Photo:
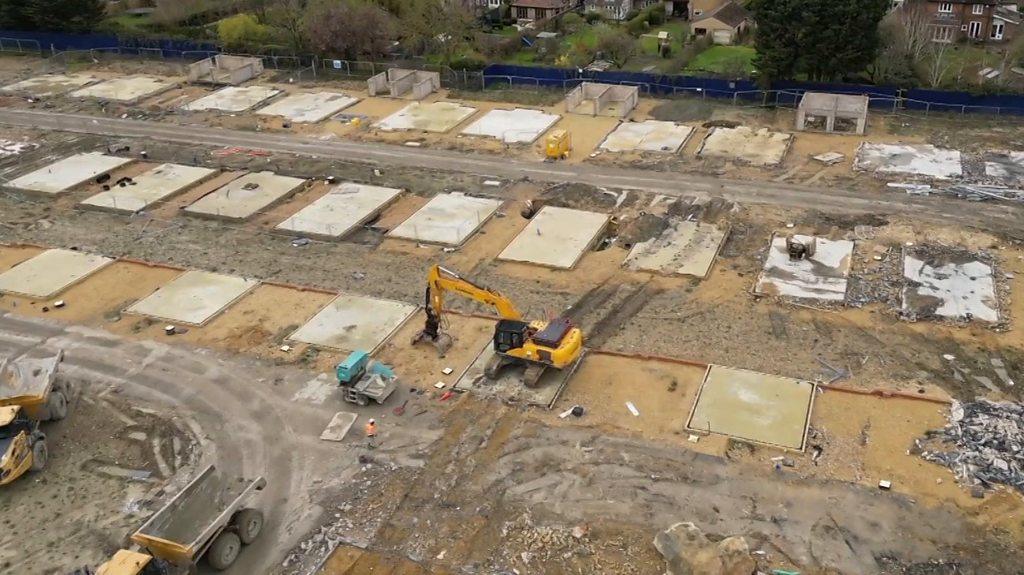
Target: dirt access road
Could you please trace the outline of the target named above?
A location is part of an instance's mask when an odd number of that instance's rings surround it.
[[[649,170],[534,162],[449,151],[339,140],[324,141],[291,136],[133,120],[115,119],[85,115],[0,108],[0,124],[117,137],[151,138],[158,141],[261,148],[270,151],[383,164],[441,169],[512,179],[528,178],[540,181],[584,183],[602,187],[643,190],[674,196],[719,196],[733,201],[751,204],[771,204],[846,213],[904,214],[935,223],[968,225],[1024,239],[1024,206],[1000,204],[974,204],[966,211],[962,201],[940,198],[913,198],[905,195],[833,188],[826,190],[817,187],[771,182],[747,182],[713,177],[662,173]]]
[[[360,468],[355,450],[318,439],[334,412],[344,409],[340,398],[319,403],[300,397],[314,373],[292,367],[276,367],[254,359],[185,346],[123,339],[103,331],[0,313],[0,354],[15,355],[31,350],[49,353],[64,348],[66,355],[60,371],[78,389],[77,406],[59,428],[46,430],[54,439],[50,469],[4,488],[4,515],[13,523],[0,534],[0,571],[15,573],[64,573],[85,565],[96,565],[121,545],[125,537],[202,468],[210,462],[230,473],[250,477],[262,475],[269,481],[258,504],[267,513],[267,525],[260,544],[245,550],[228,574],[271,573],[292,547],[317,525],[322,509],[317,498],[318,489],[342,481]],[[91,404],[106,403],[106,393],[136,419],[142,418],[129,409],[138,408],[153,417],[176,421],[196,441],[194,463],[178,470],[162,481],[135,483],[123,477],[112,479],[93,463],[59,474],[62,465],[75,463],[83,451],[114,466],[146,467],[122,453],[108,453],[107,445],[119,438],[106,437],[107,419],[121,418]],[[415,433],[409,436],[428,443],[430,433]],[[408,449],[419,449],[418,441],[410,441]]]

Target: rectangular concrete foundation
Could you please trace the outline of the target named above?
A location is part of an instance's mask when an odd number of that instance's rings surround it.
[[[100,81],[98,77],[82,73],[84,74],[51,74],[39,76],[8,85],[0,89],[4,93],[23,94],[35,97],[49,97],[64,94],[72,90]]]
[[[503,203],[498,200],[469,196],[459,193],[438,194],[409,218],[390,232],[388,236],[422,242],[454,246],[461,245],[487,221]]]
[[[236,179],[215,191],[201,198],[184,209],[189,214],[225,219],[244,220],[287,198],[298,191],[305,183],[304,179],[276,175],[271,172],[260,172],[248,174]]]
[[[259,285],[259,281],[239,277],[203,271],[187,271],[143,299],[130,306],[126,312],[150,317],[168,322],[199,326],[204,325],[229,306]]]
[[[299,93],[285,97],[258,111],[257,114],[264,115],[276,115],[297,123],[316,123],[322,121],[359,101],[358,98],[351,97],[341,93],[322,92],[314,93]]]
[[[124,186],[114,185],[110,190],[101,192],[81,202],[80,207],[127,213],[137,213],[157,203],[165,200],[215,175],[218,171],[213,169],[172,164],[164,164],[133,178],[134,185],[128,184]]]
[[[493,380],[486,377],[484,368],[494,355],[493,343],[488,341],[480,353],[473,362],[459,378],[453,387],[456,391],[473,393],[480,396],[495,398],[507,403],[549,408],[553,405],[571,378],[585,359],[586,351],[576,363],[562,370],[547,368],[534,388],[529,388],[522,384],[525,368],[521,366],[508,366],[502,369],[498,378]]]
[[[388,131],[420,131],[444,133],[449,131],[474,114],[477,109],[450,102],[440,102],[426,103],[414,102],[377,123],[376,127]]]
[[[323,348],[344,351],[363,351],[372,353],[417,310],[417,306],[395,301],[385,300],[368,297],[343,294],[333,300],[305,324],[289,336],[290,340],[304,343]]]
[[[608,223],[609,217],[603,214],[553,206],[545,206],[501,253],[497,258],[501,260],[524,262],[560,269],[572,269],[586,251],[597,242]]]
[[[664,121],[648,120],[643,122],[622,122],[602,143],[600,148],[612,152],[647,152],[678,153],[689,140],[695,129],[686,125]]]
[[[490,111],[467,127],[462,133],[466,135],[481,136],[495,138],[507,143],[532,143],[559,120],[560,116],[553,114],[548,114],[538,110],[516,108],[512,110],[495,109]]]
[[[354,229],[375,217],[401,194],[401,190],[397,189],[351,183],[344,183],[334,187],[326,194],[276,226],[277,230],[328,239],[341,239]]]
[[[814,399],[815,385],[809,382],[734,368],[712,365],[709,369],[700,390],[687,426],[690,430],[720,434],[748,441],[801,451],[804,447]]]
[[[46,299],[56,295],[113,262],[111,258],[64,249],[49,249],[27,260],[0,274],[0,292],[33,298]]]
[[[639,88],[634,86],[585,82],[570,91],[565,100],[566,111],[570,113],[598,116],[625,117],[637,106],[639,95]]]
[[[90,152],[74,155],[15,179],[7,183],[7,187],[45,194],[54,195],[93,179],[132,162],[132,159],[109,156],[96,152]]]
[[[977,259],[965,250],[961,252],[918,250],[907,249],[904,253],[904,275],[906,282],[903,291],[903,302],[902,307],[904,316],[916,319],[924,319],[936,317],[963,320],[974,319],[987,322],[999,322],[998,304],[992,266]]]
[[[175,88],[179,84],[172,80],[154,76],[128,76],[104,81],[73,92],[71,96],[81,98],[94,98],[115,101],[128,104],[132,104],[147,98]]]
[[[687,221],[673,220],[668,227],[659,237],[634,245],[626,259],[624,265],[631,270],[651,272],[666,275],[688,275],[700,278],[707,276],[726,236],[726,232],[713,225]]]
[[[997,179],[1006,184],[1011,185],[1020,185],[1024,184],[1024,151],[990,151],[985,154],[985,173],[988,177]]]
[[[959,178],[963,175],[961,153],[956,150],[945,149],[925,144],[886,144],[863,142],[857,150],[854,169],[879,174],[908,175],[939,179]]]
[[[198,111],[217,110],[231,112],[240,112],[250,109],[282,92],[273,88],[258,86],[249,86],[243,87],[229,86],[185,105],[183,109],[189,111]]]
[[[758,166],[770,167],[780,164],[784,159],[792,142],[792,134],[773,132],[765,128],[755,129],[743,126],[733,128],[718,127],[712,128],[702,143],[697,153],[701,157],[721,159]]]
[[[771,245],[762,271],[758,278],[755,292],[760,294],[837,301],[845,301],[848,279],[854,246],[852,241],[817,238],[816,253],[809,259],[791,260],[787,250],[785,236],[775,235],[772,239]],[[812,238],[808,236],[796,235],[794,239],[801,242],[810,242]]]

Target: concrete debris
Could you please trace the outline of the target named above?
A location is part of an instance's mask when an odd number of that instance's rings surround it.
[[[950,408],[949,423],[943,429],[929,431],[924,438],[916,441],[914,446],[925,460],[941,464],[951,469],[961,484],[971,488],[991,489],[997,484],[1011,486],[1024,494],[1024,404],[1011,402],[995,402],[980,398],[974,402],[962,403],[954,400]],[[935,442],[942,447],[927,449]]]
[[[944,188],[931,190],[934,193],[953,196],[970,201],[978,201],[999,200],[1017,202],[1024,202],[1024,189],[1015,188],[1011,188],[1004,186],[973,184],[956,184]]]
[[[710,541],[700,528],[689,522],[680,522],[655,536],[654,545],[666,562],[666,575],[749,575],[755,571],[757,565],[750,552],[749,546],[743,537],[727,537],[716,544]]]
[[[823,154],[817,155],[812,157],[812,159],[830,166],[839,163],[843,161],[846,155],[836,152],[829,152]]]

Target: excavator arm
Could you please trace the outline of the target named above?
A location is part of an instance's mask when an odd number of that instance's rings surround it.
[[[502,319],[521,320],[522,317],[511,300],[497,292],[475,284],[456,273],[439,265],[435,265],[429,270],[425,295],[425,305],[426,319],[424,329],[413,338],[413,343],[430,339],[442,354],[452,345],[449,337],[441,332],[445,309],[445,296],[447,292],[453,292],[493,308]]]

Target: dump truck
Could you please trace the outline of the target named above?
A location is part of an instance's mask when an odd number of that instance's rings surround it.
[[[136,531],[130,538],[139,549],[121,549],[97,570],[95,575],[182,575],[194,573],[203,557],[214,570],[225,570],[233,564],[244,547],[254,542],[263,530],[264,518],[260,510],[246,505],[266,486],[265,478],[248,479],[226,476],[211,464]]]
[[[367,406],[372,399],[382,405],[397,387],[398,381],[393,371],[385,365],[375,361],[371,362],[370,356],[367,352],[358,350],[353,352],[344,360],[336,366],[336,375],[343,392],[343,400],[362,406]]]
[[[572,148],[571,137],[570,133],[564,129],[556,129],[551,132],[547,138],[545,144],[545,157],[546,161],[562,160],[568,159]]]
[[[41,471],[49,458],[45,434],[40,423],[64,419],[67,415],[70,384],[58,378],[58,368],[63,359],[63,350],[54,356],[42,357],[23,355],[14,359],[6,358],[0,359],[0,485],[5,485],[14,481],[30,470]]]

